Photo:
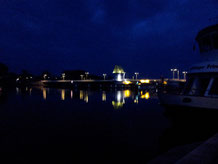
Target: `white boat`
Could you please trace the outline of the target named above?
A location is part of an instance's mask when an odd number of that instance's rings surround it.
[[[159,97],[161,104],[171,107],[186,107],[197,108],[214,109],[218,109],[218,24],[216,24],[205,28],[198,33],[196,39],[198,49],[202,58],[202,62],[195,65],[191,67],[187,76],[187,80],[184,88],[178,93],[172,93],[165,91],[159,92]]]

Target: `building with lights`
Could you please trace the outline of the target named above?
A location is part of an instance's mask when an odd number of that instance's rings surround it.
[[[121,66],[115,65],[113,72],[114,78],[116,81],[123,81],[125,78],[125,74],[124,70]]]

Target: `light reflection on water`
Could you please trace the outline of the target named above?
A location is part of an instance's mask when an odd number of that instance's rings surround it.
[[[146,91],[124,90],[101,90],[95,91],[79,89],[76,90],[35,87],[24,87],[22,88],[17,88],[12,91],[0,90],[0,113],[2,124],[0,130],[7,133],[0,135],[3,141],[7,142],[9,148],[18,145],[25,144],[29,144],[33,147],[32,152],[27,149],[23,152],[34,154],[36,142],[41,143],[48,143],[48,148],[45,144],[41,144],[41,150],[48,150],[53,153],[55,152],[62,153],[61,160],[65,158],[67,153],[69,153],[67,160],[71,159],[73,154],[79,150],[82,146],[82,150],[77,154],[82,155],[92,154],[90,156],[101,153],[102,158],[109,153],[108,160],[110,157],[113,164],[116,161],[108,150],[112,149],[114,154],[120,155],[120,151],[125,155],[118,157],[121,161],[126,160],[119,163],[127,163],[131,160],[132,164],[137,159],[142,163],[156,155],[159,152],[165,152],[176,146],[186,144],[202,141],[212,136],[217,130],[217,119],[218,113],[212,113],[204,111],[201,112],[192,110],[188,111],[179,109],[165,110],[159,105],[155,93]],[[6,148],[1,145],[0,149],[4,152]],[[67,145],[68,149],[61,147],[61,145]],[[202,120],[210,120],[206,122],[202,122]],[[50,142],[50,138],[55,138]],[[88,151],[84,153],[84,148]],[[25,158],[30,155],[25,154]],[[74,147],[75,152],[71,149]]]
[[[127,99],[129,104],[130,102],[137,104],[141,102],[139,101],[146,101],[156,96],[155,93],[153,93],[146,91],[135,91],[128,89],[124,89],[126,90],[105,91],[95,91],[101,95],[101,100],[98,100],[104,102],[108,102],[110,101],[114,109],[124,108],[123,107],[126,102]],[[37,89],[41,91],[43,100],[48,100],[50,94],[55,94],[51,92],[53,91],[52,90],[58,91],[54,93],[56,94],[54,95],[60,96],[60,100],[64,101],[70,99],[79,99],[86,103],[89,103],[89,99],[91,98],[95,98],[96,95],[92,95],[92,91],[88,90],[84,90],[60,89],[53,89],[41,87],[38,88],[34,88],[35,91]],[[24,92],[31,96],[33,91],[33,88],[29,87],[26,87],[23,91],[22,89],[17,87],[16,90],[16,94],[19,95],[23,93]],[[112,101],[110,98],[107,97],[112,97]]]

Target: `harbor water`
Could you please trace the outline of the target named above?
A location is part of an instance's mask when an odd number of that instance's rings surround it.
[[[0,151],[2,156],[7,159],[8,163],[12,162],[19,163],[92,163],[112,163],[117,162],[124,163],[145,163],[166,151],[175,147],[179,146],[203,141],[215,134],[217,129],[217,112],[206,111],[186,110],[167,110],[160,105],[155,91],[151,92],[144,91],[122,90],[80,90],[45,88],[37,88],[25,87],[23,88],[6,89],[2,88],[0,92]],[[207,118],[211,118],[209,122]]]

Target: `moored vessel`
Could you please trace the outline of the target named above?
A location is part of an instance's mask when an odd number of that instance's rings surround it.
[[[202,62],[192,66],[189,71],[187,75],[187,80],[184,88],[176,93],[172,93],[167,90],[160,90],[159,97],[161,104],[171,107],[186,107],[197,108],[214,109],[218,109],[218,24],[216,24],[205,28],[198,33],[195,39],[197,43],[196,49],[198,49],[201,56]]]

